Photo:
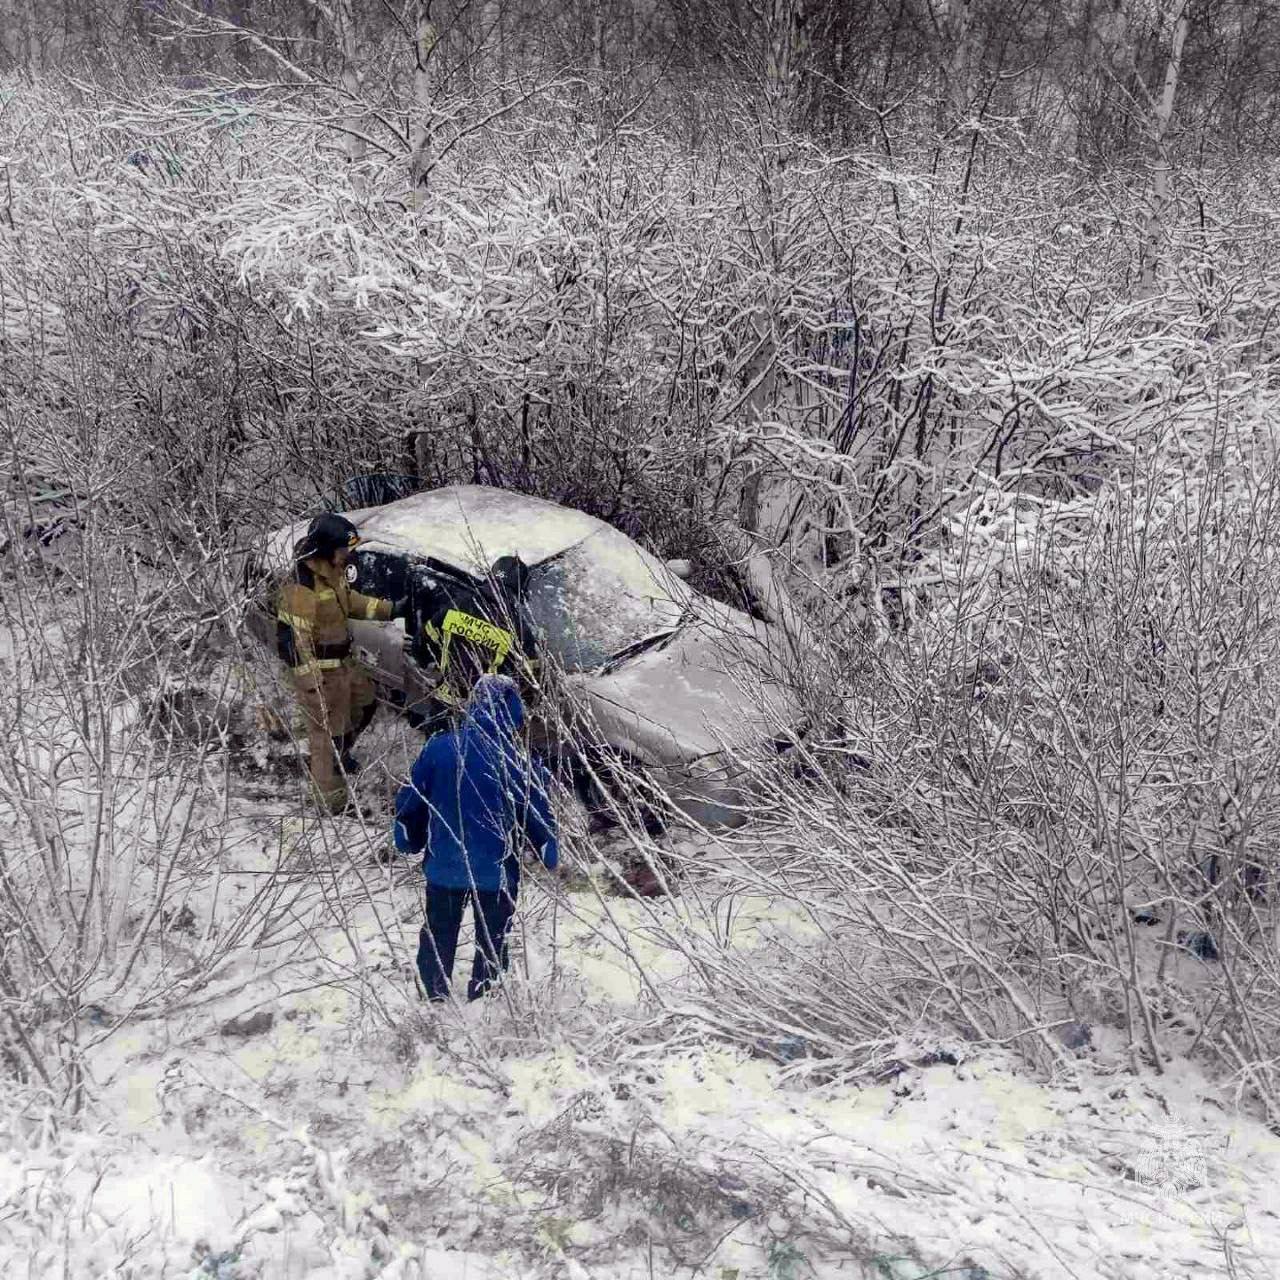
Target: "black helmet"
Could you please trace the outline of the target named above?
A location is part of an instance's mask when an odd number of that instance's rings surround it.
[[[354,547],[359,541],[358,532],[354,525],[343,517],[333,513],[326,513],[317,517],[311,522],[306,534],[295,546],[295,559],[300,560],[312,558],[330,559],[340,549]]]
[[[523,596],[527,585],[530,569],[518,556],[504,556],[494,561],[490,569],[490,576],[510,597],[518,599]]]

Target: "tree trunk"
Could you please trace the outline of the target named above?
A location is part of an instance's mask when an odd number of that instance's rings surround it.
[[[760,212],[756,238],[764,247],[764,257],[757,264],[767,280],[763,299],[750,322],[755,348],[742,373],[747,392],[744,403],[749,442],[776,411],[778,391],[777,367],[780,350],[779,298],[774,284],[781,270],[780,224],[787,145],[796,115],[796,61],[800,0],[770,0],[764,50],[764,97],[759,178]],[[739,509],[740,525],[750,533],[758,532],[763,481],[762,462],[758,461],[744,482]]]
[[[17,2],[0,6],[0,68],[6,69],[11,68],[17,69],[23,65],[20,60],[20,18]]]
[[[480,62],[480,82],[476,88],[482,87],[486,77],[483,73],[491,69],[495,78],[500,81],[505,76],[505,55],[502,0],[484,0],[480,12],[480,34],[482,48]]]
[[[755,384],[747,396],[744,407],[751,441],[760,432],[776,403],[778,342],[776,310],[768,304],[757,315],[759,346],[744,372],[747,385]],[[739,521],[743,529],[752,534],[758,533],[760,518],[760,501],[763,484],[762,462],[757,462],[744,482],[740,505]]]
[[[951,121],[939,121],[940,131],[967,117],[970,101],[971,49],[971,13],[970,0],[940,0],[937,11],[937,24],[942,42],[945,82],[945,104],[951,113]]]
[[[594,0],[591,10],[592,15],[591,22],[591,50],[592,68],[598,78],[603,75],[605,64],[605,37],[604,0]]]
[[[1076,120],[1074,154],[1076,161],[1081,161],[1090,149],[1090,131],[1097,128],[1100,102],[1101,56],[1100,36],[1096,0],[1086,0],[1082,16],[1081,44],[1082,48],[1081,76],[1075,112]]]
[[[791,124],[791,108],[795,97],[793,79],[797,13],[795,0],[771,0],[767,35],[766,60],[766,93],[775,128]]]
[[[247,76],[251,68],[251,46],[247,38],[231,36],[231,53],[241,73]],[[238,28],[249,29],[252,23],[251,0],[234,0],[231,10],[231,20]]]
[[[363,194],[365,186],[364,164],[367,153],[367,146],[362,136],[365,125],[363,114],[358,109],[362,85],[358,59],[357,32],[355,13],[355,0],[335,0],[333,11],[340,61],[341,83],[347,99],[347,108],[343,124],[346,132],[345,141],[353,189],[359,194]]]
[[[409,165],[412,204],[415,209],[421,209],[425,204],[430,158],[432,98],[431,87],[431,64],[438,36],[430,17],[430,0],[416,0],[413,89],[415,118],[411,136],[411,153]]]
[[[763,542],[731,523],[721,521],[714,528],[722,546],[737,566],[758,610],[770,622],[781,628],[796,654],[812,657],[822,651],[822,644],[765,553]]]
[[[1161,241],[1163,237],[1164,215],[1169,200],[1171,164],[1168,146],[1168,133],[1173,114],[1183,51],[1189,28],[1189,2],[1183,0],[1174,23],[1173,35],[1160,98],[1153,105],[1151,121],[1151,136],[1155,154],[1150,202],[1143,230],[1139,296],[1148,297],[1155,291]]]

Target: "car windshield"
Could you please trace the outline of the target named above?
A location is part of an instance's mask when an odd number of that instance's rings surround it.
[[[524,600],[544,652],[554,657],[569,672],[596,668],[620,651],[650,637],[671,632],[679,625],[692,600],[692,591],[663,564],[618,531],[604,529],[592,534],[563,554],[532,568]]]

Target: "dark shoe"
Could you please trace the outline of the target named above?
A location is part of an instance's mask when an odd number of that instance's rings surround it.
[[[334,757],[340,771],[344,774],[353,775],[359,772],[361,765],[352,754],[351,748],[355,735],[347,734],[332,739]]]
[[[419,1003],[424,1003],[430,1006],[438,1006],[449,1003],[449,993],[431,993],[423,981],[421,974],[415,970],[413,977],[413,987]]]
[[[654,839],[661,836],[666,832],[666,825],[662,818],[651,809],[645,808],[642,813],[642,824],[647,835]]]
[[[361,804],[350,796],[343,807],[334,812],[334,816],[356,818],[366,821],[372,821],[376,816],[372,808]]]

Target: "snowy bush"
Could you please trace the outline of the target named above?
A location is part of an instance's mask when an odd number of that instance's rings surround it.
[[[582,1026],[572,984],[509,996],[526,1032],[612,1045],[626,1034],[715,1035],[798,1080],[864,1079],[994,1041],[1049,1069],[1075,1052],[1058,1032],[1069,1023],[1119,1027],[1135,1063],[1205,1051],[1276,1114],[1275,749],[1275,196],[1264,168],[1218,187],[1208,167],[1169,212],[1163,292],[1134,302],[1131,285],[1142,201],[1121,176],[1050,172],[994,126],[961,152],[891,137],[889,152],[836,154],[803,137],[763,138],[735,102],[689,146],[655,110],[608,127],[556,87],[459,139],[434,165],[426,199],[404,200],[403,154],[365,160],[357,182],[335,161],[326,122],[264,92],[252,113],[189,113],[160,85],[136,97],[22,85],[0,112],[0,153],[12,193],[0,226],[0,390],[6,467],[3,726],[15,759],[0,763],[0,813],[14,831],[3,872],[5,1067],[63,1101],[79,1097],[82,1054],[121,1012],[163,1009],[258,950],[316,966],[308,981],[342,985],[366,1034],[403,1021],[386,977],[413,946],[414,910],[361,862],[382,833],[239,828],[230,819],[229,702],[209,652],[239,625],[240,587],[231,553],[357,473],[393,469],[429,485],[469,479],[531,491],[593,511],[666,553],[691,554],[704,584],[769,553],[790,567],[811,635],[795,664],[814,732],[781,763],[749,759],[760,809],[750,835],[660,851],[637,824],[622,831],[623,855],[681,875],[680,906],[608,921],[618,879],[586,874],[590,944],[611,947],[648,1001],[630,1028]],[[668,1178],[716,1224],[733,1199],[684,1164],[645,1150],[622,1173],[616,1134],[592,1134],[581,1149],[614,1163],[581,1190],[588,1203],[625,1202]],[[253,844],[264,889],[215,906],[230,841]],[[193,885],[214,896],[195,939],[170,936]],[[551,1214],[540,1246],[553,1258],[567,1246]],[[599,850],[578,830],[571,841],[587,867]],[[556,1191],[553,1160],[532,1181]]]

